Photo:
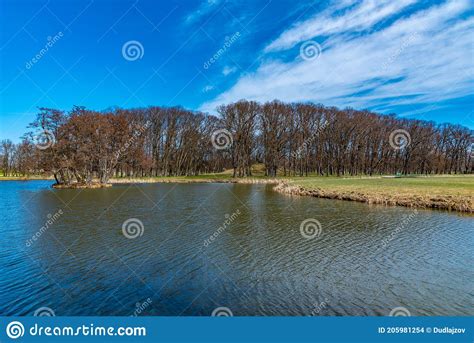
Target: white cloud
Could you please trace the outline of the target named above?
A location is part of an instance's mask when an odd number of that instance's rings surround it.
[[[334,12],[341,9],[334,7],[305,21],[297,23],[290,29],[281,34],[279,38],[274,41],[265,48],[266,52],[282,50],[290,48],[299,42],[318,36],[335,34],[343,32],[364,30],[371,27],[375,24],[399,12],[406,7],[415,3],[415,0],[399,0],[395,1],[389,0],[380,0],[378,1],[371,0],[358,3],[355,7],[352,3],[346,3],[345,14],[336,17]]]
[[[208,92],[214,89],[215,87],[211,85],[207,85],[201,90],[205,93]]]
[[[200,20],[203,17],[210,13],[215,7],[217,5],[222,1],[220,0],[206,0],[201,3],[201,4],[198,8],[198,9],[191,13],[186,17],[185,21],[187,24],[191,24],[196,22]]]
[[[297,56],[297,50],[293,61],[287,62],[266,58],[255,72],[242,76],[232,88],[201,106],[201,110],[213,112],[218,105],[242,99],[264,101],[278,99],[285,101],[310,101],[339,106],[351,106],[356,108],[381,107],[390,108],[395,105],[428,104],[470,94],[474,85],[473,48],[474,18],[464,15],[469,9],[469,1],[450,1],[440,5],[417,11],[409,17],[399,19],[379,31],[371,30],[380,17],[396,14],[394,7],[383,10],[372,2],[364,3],[338,17],[328,17],[327,13],[322,13],[322,21],[333,34],[322,46],[323,50],[320,58],[310,61],[306,61]],[[314,26],[317,18],[299,24],[285,32],[269,46],[272,51],[299,44],[309,37],[314,37],[322,32],[324,26]],[[377,6],[378,10],[365,20],[354,12],[362,13],[371,6]],[[347,34],[360,27],[368,29],[370,33],[353,38]],[[296,26],[305,34],[296,35]],[[399,3],[397,11],[404,7]],[[410,2],[404,0],[405,7]]]
[[[223,69],[222,73],[226,76],[237,71],[237,68],[235,67],[225,66]]]

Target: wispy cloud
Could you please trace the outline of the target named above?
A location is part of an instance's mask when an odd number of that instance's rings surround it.
[[[196,10],[191,13],[186,17],[185,22],[187,24],[192,24],[197,22],[202,18],[204,17],[214,10],[217,5],[222,1],[220,0],[206,0],[201,3],[201,4]]]
[[[377,23],[398,13],[406,7],[415,3],[415,0],[400,0],[396,1],[384,0],[378,1],[369,1],[359,2],[356,6],[351,2],[345,2],[345,9],[338,6],[331,7],[322,14],[318,14],[307,20],[296,24],[290,29],[281,34],[279,38],[274,41],[265,48],[266,52],[286,49],[290,48],[299,42],[318,36],[330,35],[352,31],[355,32],[365,30],[371,27]],[[344,14],[338,16],[338,11],[344,11]]]
[[[403,9],[414,2],[413,1],[382,2],[366,1],[341,12],[338,16],[331,10],[326,10],[308,20],[298,23],[283,33],[265,48],[261,65],[252,73],[244,75],[227,91],[201,106],[201,110],[214,112],[216,106],[243,98],[261,101],[280,99],[286,101],[314,101],[332,105],[365,108],[384,107],[387,111],[396,105],[427,104],[432,106],[437,102],[470,94],[474,83],[473,50],[474,18],[469,15],[470,5],[468,1],[450,1],[426,8],[418,8],[409,16],[403,15]],[[322,54],[318,59],[307,61],[298,56],[299,44],[308,39],[318,40],[321,35],[325,36]],[[295,58],[288,62],[275,58],[275,51],[289,50],[285,54],[294,52]],[[377,25],[380,21],[392,17],[386,25]],[[356,30],[364,30],[364,34],[352,35]]]
[[[226,76],[233,73],[237,71],[237,67],[233,66],[226,66],[224,67],[222,72],[224,76]]]
[[[214,89],[215,87],[212,85],[206,85],[202,90],[203,93],[206,93]]]

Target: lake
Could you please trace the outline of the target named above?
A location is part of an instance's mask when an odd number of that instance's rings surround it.
[[[117,185],[107,189],[57,190],[51,188],[52,181],[7,181],[0,184],[2,198],[0,235],[2,247],[0,251],[0,315],[32,315],[38,308],[49,307],[57,315],[210,315],[216,308],[225,307],[236,316],[258,315],[281,316],[388,315],[393,308],[404,307],[413,315],[474,315],[473,216],[454,213],[396,207],[373,206],[360,203],[304,197],[291,197],[274,192],[271,185],[215,184],[151,184]],[[320,223],[320,231],[303,235],[299,227],[304,220]]]

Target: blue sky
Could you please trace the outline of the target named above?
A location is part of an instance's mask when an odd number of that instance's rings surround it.
[[[151,105],[178,106],[214,113],[216,106],[243,98],[253,100],[311,101],[333,106],[367,109],[384,113],[396,113],[402,117],[457,123],[474,128],[474,6],[472,1],[419,1],[409,0],[387,1],[290,1],[276,0],[232,1],[216,0],[192,1],[98,1],[40,1],[2,0],[0,6],[0,137],[17,141],[34,118],[38,107],[51,107],[69,110],[73,105],[83,105],[91,109],[102,110],[113,106],[138,107]],[[305,44],[312,46],[317,53],[305,59]]]

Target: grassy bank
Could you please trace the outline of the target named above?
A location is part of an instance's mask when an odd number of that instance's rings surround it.
[[[285,194],[364,202],[370,204],[394,205],[410,207],[439,209],[463,212],[474,213],[474,175],[458,176],[448,175],[444,176],[390,177],[353,177],[349,178],[337,177],[321,177],[317,176],[301,177],[289,177],[267,178],[261,175],[249,178],[232,178],[228,172],[220,174],[211,174],[199,176],[181,177],[128,178],[118,179],[112,179],[110,183],[194,183],[198,182],[209,183],[215,182],[228,183],[243,183],[247,184],[260,183],[277,184],[275,190]]]
[[[275,190],[285,194],[304,196],[311,196],[323,198],[356,201],[371,204],[396,205],[410,207],[439,209],[463,212],[474,213],[474,175],[455,176],[451,175],[442,176],[394,177],[353,177],[349,178],[312,176],[304,177],[288,177],[266,178],[261,171],[255,170],[256,176],[249,178],[232,178],[232,174],[228,171],[223,173],[194,176],[127,178],[112,178],[109,183],[114,184],[147,183],[239,183],[249,184],[260,183],[276,184]],[[0,180],[15,180],[46,179],[41,177],[22,178],[4,177]]]
[[[293,178],[278,185],[275,190],[288,194],[313,196],[324,198],[358,201],[373,204],[395,205],[422,208],[431,208],[474,213],[474,174],[465,176],[450,176],[410,177],[395,178],[383,177],[359,178],[316,177],[302,178]]]

